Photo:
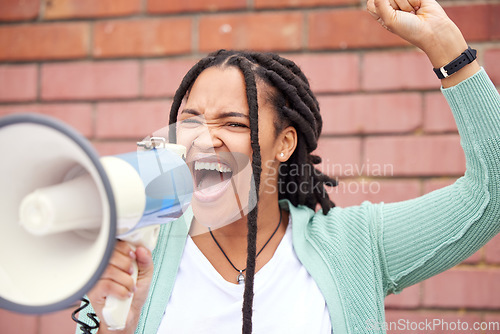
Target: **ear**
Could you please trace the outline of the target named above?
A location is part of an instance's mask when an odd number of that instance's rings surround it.
[[[289,126],[283,130],[278,137],[277,141],[277,145],[276,158],[278,161],[283,162],[287,161],[293,153],[297,145],[297,131],[293,126]]]

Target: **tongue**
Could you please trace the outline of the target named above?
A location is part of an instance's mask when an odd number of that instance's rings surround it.
[[[199,184],[198,188],[202,190],[203,190],[221,183],[222,182],[222,178],[220,172],[210,171],[205,173],[207,174],[204,176]]]
[[[222,190],[229,180],[230,179],[223,178],[221,173],[214,171],[208,171],[204,176],[200,182],[198,186],[198,191],[206,195],[214,195],[218,192]]]

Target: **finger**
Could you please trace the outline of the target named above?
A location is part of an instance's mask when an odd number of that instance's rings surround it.
[[[376,9],[376,13],[380,16],[380,18],[384,23],[388,27],[391,21],[392,23],[395,19],[396,10],[393,8],[390,3],[389,0],[374,0],[374,4]]]
[[[128,298],[133,295],[133,291],[132,291],[123,285],[119,284],[112,280],[104,279],[106,280],[101,280],[99,283],[99,289],[102,294],[106,297],[108,296],[112,296],[116,297],[120,299],[124,299]]]
[[[135,253],[131,246],[127,242],[123,241],[117,241],[116,245],[115,246],[115,251],[117,251],[125,255],[128,255],[135,259]]]
[[[132,295],[131,291],[122,285],[115,282],[115,281],[107,279],[101,279],[94,286],[87,294],[93,306],[95,307],[96,311],[104,306],[107,296],[112,296],[117,297],[121,299],[127,298]]]
[[[370,12],[369,13],[374,19],[378,21],[380,18],[377,14]]]
[[[400,8],[396,0],[389,0],[389,3],[394,10],[400,10]]]
[[[410,4],[414,9],[415,11],[419,11],[417,10],[420,9],[421,5],[421,0],[408,0]]]
[[[394,0],[397,4],[400,10],[407,12],[414,12],[414,8],[413,7],[408,0]]]
[[[377,22],[379,22],[382,27],[390,31],[390,29],[389,29],[381,18],[379,18],[378,17]]]
[[[378,19],[379,17],[376,13],[376,9],[374,4],[374,0],[368,0],[367,3],[367,10],[371,16],[375,19]]]
[[[120,285],[126,289],[130,292],[135,292],[135,286],[134,281],[131,275],[113,266],[109,266],[105,271],[100,280],[106,281],[113,282],[118,285]]]
[[[133,269],[132,265],[133,261],[135,261],[136,256],[134,252],[131,252],[132,254],[124,254],[118,251],[115,251],[112,255],[110,259],[110,265],[115,267],[123,271],[124,272],[131,274]]]

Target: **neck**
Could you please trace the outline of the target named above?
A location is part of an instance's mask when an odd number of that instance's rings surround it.
[[[222,247],[232,254],[246,254],[247,248],[247,238],[248,234],[247,221],[247,214],[233,222],[217,229],[212,229],[213,234]],[[280,210],[277,199],[273,201],[268,199],[259,201],[258,209],[257,230],[257,251],[261,250],[260,249],[275,230],[280,220]],[[208,227],[200,225],[194,218],[190,233],[191,237],[198,235],[201,237],[210,238]],[[287,224],[287,216],[283,215],[280,229],[285,229]]]

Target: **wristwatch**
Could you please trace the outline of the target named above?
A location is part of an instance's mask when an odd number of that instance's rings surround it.
[[[476,55],[477,51],[469,46],[465,51],[461,53],[461,55],[456,58],[452,61],[446,65],[442,67],[433,69],[439,79],[443,79],[455,73],[476,59]]]

